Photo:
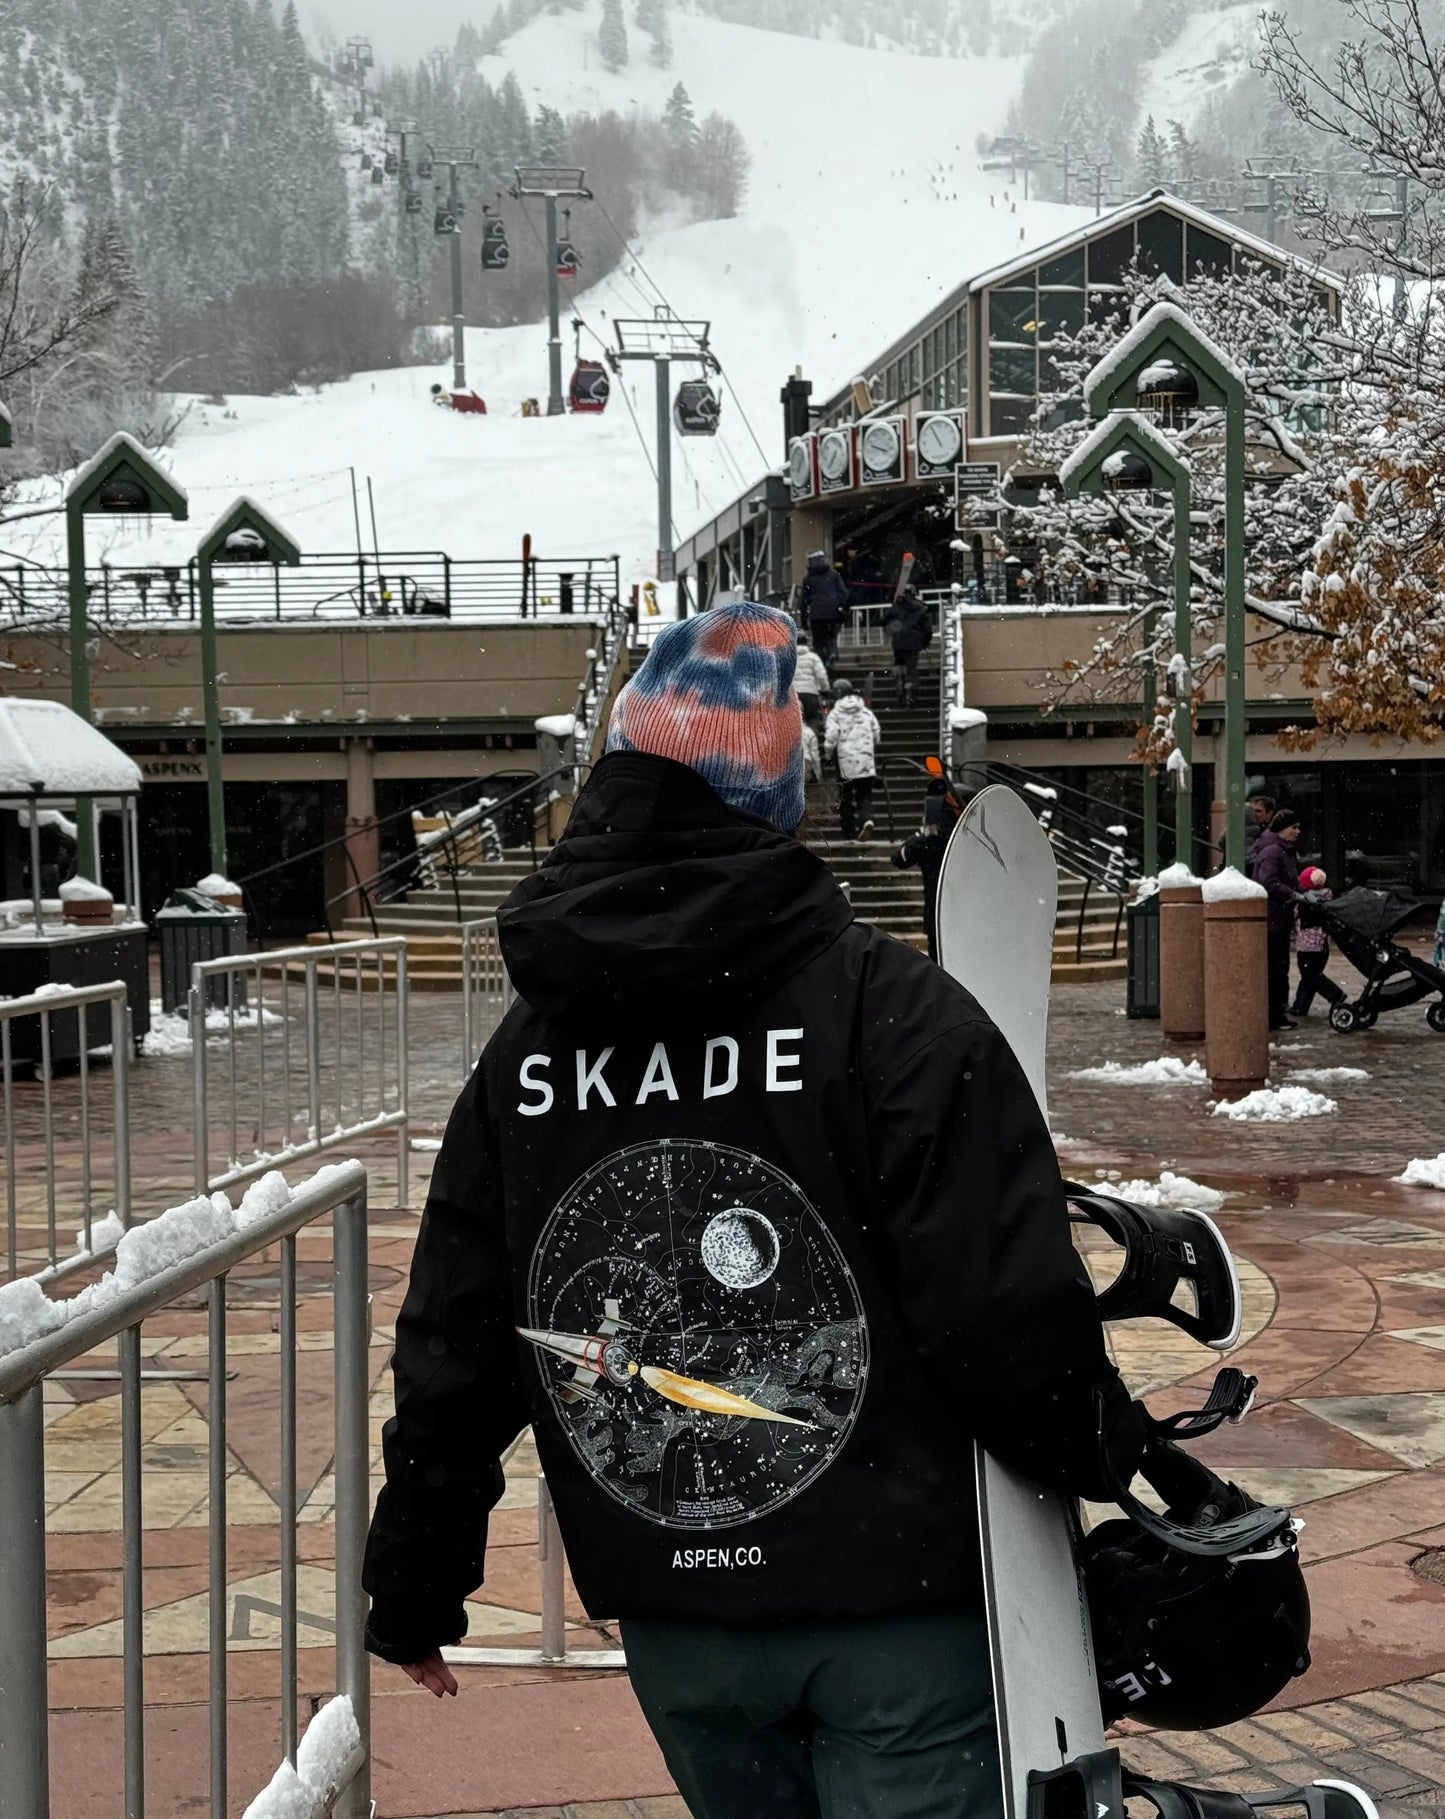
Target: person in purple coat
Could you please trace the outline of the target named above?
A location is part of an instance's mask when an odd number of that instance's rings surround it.
[[[1298,1027],[1288,1016],[1290,969],[1290,947],[1299,896],[1299,866],[1295,849],[1301,832],[1300,817],[1291,808],[1278,809],[1255,844],[1252,857],[1252,879],[1264,887],[1268,895],[1267,916],[1269,1025],[1271,1029],[1288,1029]]]

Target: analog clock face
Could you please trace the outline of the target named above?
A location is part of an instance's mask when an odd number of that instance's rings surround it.
[[[873,472],[886,472],[896,465],[900,447],[898,433],[892,425],[874,424],[863,432],[862,447],[865,463]]]
[[[562,1429],[594,1484],[645,1520],[676,1529],[727,1529],[787,1503],[823,1473],[847,1440],[862,1402],[868,1373],[868,1330],[854,1277],[841,1251],[796,1184],[754,1154],[700,1140],[641,1143],[611,1155],[581,1177],[559,1203],[538,1240],[530,1271],[527,1340]]]
[[[921,460],[934,467],[945,467],[955,462],[961,452],[962,440],[957,420],[948,416],[934,416],[923,421],[918,432],[918,453]]]
[[[819,464],[822,475],[831,481],[838,480],[846,474],[848,463],[848,441],[845,433],[835,432],[821,438],[819,446]]]
[[[794,442],[789,459],[790,482],[795,491],[802,491],[808,487],[811,477],[811,457],[808,445],[803,439]]]

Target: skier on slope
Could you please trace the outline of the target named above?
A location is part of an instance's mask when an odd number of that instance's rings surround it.
[[[1107,1357],[1092,1290],[1075,1252],[1049,1131],[1016,1059],[971,996],[913,950],[858,921],[822,861],[792,836],[804,809],[792,623],[784,614],[746,602],[667,626],[616,704],[607,743],[559,844],[499,913],[502,953],[519,994],[455,1107],[436,1166],[395,1340],[396,1415],[384,1432],[386,1475],[367,1548],[368,1646],[439,1696],[457,1688],[438,1651],[466,1632],[463,1600],[484,1580],[488,1513],[503,1493],[502,1453],[531,1422],[582,1601],[593,1617],[619,1619],[636,1694],[695,1819],[984,1819],[999,1809],[1000,1788],[972,1477],[975,1438],[1046,1485],[1102,1496],[1101,1447],[1126,1479],[1143,1449],[1144,1424]]]

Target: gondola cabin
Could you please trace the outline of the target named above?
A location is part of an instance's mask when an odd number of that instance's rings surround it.
[[[680,383],[674,403],[673,414],[674,424],[679,434],[687,436],[711,436],[716,434],[720,415],[720,401],[709,381],[691,378]]]
[[[606,408],[610,395],[610,381],[606,368],[601,362],[580,358],[575,366],[569,390],[569,401],[572,412],[582,414],[600,414]]]

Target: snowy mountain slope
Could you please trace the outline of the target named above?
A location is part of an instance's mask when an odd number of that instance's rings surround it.
[[[782,457],[777,390],[799,364],[821,398],[844,383],[961,280],[1088,217],[1082,210],[1005,198],[999,174],[978,171],[974,136],[1001,123],[1019,74],[1015,61],[944,61],[875,52],[676,15],[674,67],[664,73],[636,60],[613,77],[597,65],[590,18],[566,13],[537,19],[484,66],[491,81],[513,67],[530,100],[572,109],[658,109],[675,81],[685,81],[700,115],[717,106],[737,120],[754,156],[752,184],[739,218],[643,232],[631,260],[563,304],[590,325],[581,350],[595,357],[616,316],[650,316],[660,294],[681,315],[707,318],[725,374],[722,431],[715,440],[675,438],[674,520],[686,535]],[[238,490],[256,492],[309,549],[348,550],[354,543],[349,467],[356,466],[367,545],[365,476],[372,476],[382,549],[445,549],[455,556],[512,554],[527,531],[544,551],[619,552],[630,567],[648,568],[656,545],[652,373],[634,365],[624,379],[641,427],[640,437],[618,393],[604,418],[521,419],[521,399],[546,396],[545,325],[468,332],[468,378],[489,402],[488,418],[458,417],[431,407],[426,388],[450,369],[412,369],[359,376],[313,396],[232,400],[233,420],[197,403],[168,461],[192,493],[196,525],[107,525],[115,563],[180,557]],[[46,560],[59,559],[59,529],[42,519],[28,548]],[[539,258],[536,243],[518,236],[514,258]],[[485,281],[469,267],[468,288]]]
[[[1140,125],[1152,116],[1161,133],[1169,120],[1177,120],[1188,127],[1211,99],[1250,72],[1251,60],[1258,50],[1260,10],[1256,0],[1245,0],[1217,11],[1200,11],[1189,17],[1175,41],[1146,68],[1140,92],[1137,118]]]

